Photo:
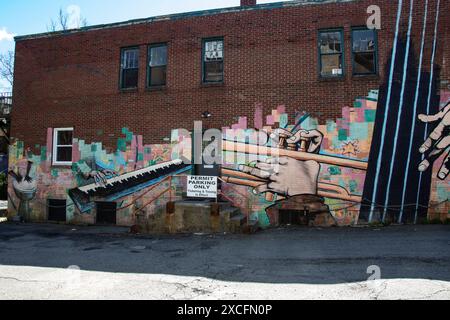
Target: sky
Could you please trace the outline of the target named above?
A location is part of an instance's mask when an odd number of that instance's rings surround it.
[[[0,0],[0,53],[4,53],[10,50],[14,50],[14,36],[46,32],[50,21],[56,18],[60,8],[69,14],[69,23],[73,27],[75,22],[80,15],[87,20],[88,25],[92,25],[108,23],[175,13],[239,6],[240,0],[145,0],[50,0]],[[10,90],[9,85],[4,80],[0,80],[0,92]],[[278,2],[282,0],[258,0],[258,4]]]

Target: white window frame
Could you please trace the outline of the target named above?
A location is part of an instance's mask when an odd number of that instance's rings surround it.
[[[72,145],[58,145],[57,143],[58,133],[61,131],[72,131],[72,140],[73,138],[73,133],[74,129],[75,128],[71,127],[69,128],[54,128],[53,131],[53,147],[52,160],[52,164],[58,166],[71,166],[73,162],[73,161],[68,162],[66,161],[57,161],[57,151],[58,147],[69,147],[73,148],[73,142]]]

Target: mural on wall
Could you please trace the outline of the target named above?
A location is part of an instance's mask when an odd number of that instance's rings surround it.
[[[180,160],[164,162],[160,164],[129,172],[122,175],[117,174],[115,171],[101,167],[93,158],[86,160],[82,160],[74,164],[75,170],[81,177],[85,179],[85,183],[73,189],[69,190],[69,195],[80,211],[84,213],[95,208],[95,201],[104,201],[108,202],[115,201],[154,185],[161,181],[170,175],[176,175],[190,170],[190,165],[186,165]],[[88,161],[91,165],[87,165]]]
[[[18,211],[19,215],[25,219],[30,219],[30,208],[29,203],[35,198],[37,190],[37,184],[36,180],[31,177],[30,174],[33,163],[29,161],[22,161],[17,164],[17,171],[11,170],[10,169],[9,174],[12,178],[12,186],[15,194],[20,202],[18,207]]]
[[[450,103],[449,101],[441,111],[434,115],[419,115],[419,120],[425,123],[437,124],[424,143],[420,148],[419,152],[428,156],[419,164],[419,171],[423,172],[428,170],[429,167],[441,156],[447,151],[441,164],[437,176],[441,180],[445,180],[448,176],[450,172],[450,164],[449,160],[450,156],[450,152],[448,148],[450,145]]]
[[[440,204],[431,203],[430,194],[431,189],[436,182],[431,170],[425,170],[440,152],[429,155],[426,146],[438,142],[437,148],[445,145],[445,138],[440,145],[432,131],[432,126],[419,120],[429,120],[428,116],[440,113],[438,82],[439,76],[439,67],[436,63],[437,40],[439,36],[438,28],[440,9],[438,0],[435,12],[427,0],[424,4],[426,14],[415,15],[416,5],[410,0],[408,8],[404,8],[404,3],[399,0],[396,25],[391,57],[387,63],[386,78],[380,89],[380,99],[376,117],[372,149],[370,156],[365,189],[363,194],[364,204],[361,210],[360,218],[369,222],[378,221],[403,223],[408,222],[413,223],[425,220],[431,211]],[[414,49],[412,27],[415,22],[422,27],[422,34],[418,43],[419,57]],[[407,25],[400,24],[405,12],[409,12]],[[426,54],[426,43],[432,43],[431,55]],[[448,195],[441,200],[443,205],[448,202]],[[427,30],[428,25],[434,26],[434,30]]]
[[[241,117],[238,123],[225,131],[223,144],[225,165],[222,170],[222,177],[227,183],[222,186],[223,194],[263,227],[282,223],[281,212],[297,212],[303,223],[317,225],[347,225],[357,223],[364,206],[363,196],[366,182],[366,171],[370,171],[368,160],[372,149],[378,99],[378,91],[372,90],[367,97],[357,99],[352,107],[344,107],[342,118],[322,124],[308,114],[298,113],[291,122],[285,106],[279,106],[268,117],[263,117],[261,104],[255,107],[255,129],[248,129],[246,117]],[[125,130],[124,138],[118,138],[118,149],[113,153],[106,152],[99,143],[88,144],[75,138],[73,153],[74,162],[72,169],[64,168],[56,169],[51,166],[51,136],[49,128],[49,141],[46,147],[42,147],[40,155],[35,155],[24,149],[23,143],[17,142],[11,147],[12,163],[18,169],[18,173],[11,172],[13,179],[19,183],[26,183],[22,189],[27,191],[23,197],[19,190],[15,195],[29,201],[24,203],[28,215],[46,212],[45,203],[47,198],[67,199],[67,210],[68,222],[95,221],[92,213],[96,201],[118,201],[118,209],[132,206],[120,213],[122,225],[133,225],[136,220],[132,209],[140,204],[137,200],[150,187],[161,181],[167,176],[186,173],[192,168],[179,159],[191,155],[192,140],[190,136],[183,135],[177,130],[172,131],[172,144],[143,146],[142,138]],[[438,114],[429,116],[419,115],[420,120],[437,123],[435,131],[424,144],[434,156],[443,155],[448,141],[448,104]],[[439,181],[448,176],[448,153],[444,159],[434,162],[439,165]],[[236,153],[257,154],[257,161],[236,162]],[[150,215],[168,199],[163,198],[144,210]],[[243,142],[253,134],[248,132],[257,132],[260,144],[248,144]],[[436,157],[428,157],[429,168]],[[33,167],[35,179],[29,177]],[[448,185],[443,184],[444,191],[448,193]],[[437,196],[442,197],[442,191],[437,191]],[[14,190],[18,184],[13,184]]]
[[[356,97],[352,106],[342,106],[342,117],[321,123],[309,113],[298,112],[294,115],[288,113],[285,105],[277,106],[270,114],[264,115],[263,106],[257,102],[252,125],[244,115],[231,128],[223,128],[223,140],[222,197],[231,201],[260,226],[265,227],[285,222],[284,215],[296,215],[304,224],[323,225],[350,225],[362,222],[384,222],[415,223],[427,219],[448,219],[450,212],[448,198],[450,187],[449,175],[450,169],[449,155],[450,92],[437,90],[438,69],[435,60],[439,5],[434,16],[421,17],[423,27],[419,58],[414,55],[411,33],[414,15],[413,2],[410,2],[408,26],[402,26],[403,2],[399,1],[394,43],[383,85],[364,97]],[[172,130],[170,143],[157,145],[143,145],[143,137],[123,128],[115,152],[107,152],[101,143],[87,143],[80,139],[73,139],[72,168],[56,168],[51,165],[53,128],[48,128],[46,146],[35,146],[36,154],[26,150],[22,141],[16,141],[10,150],[12,204],[20,202],[18,213],[35,220],[46,220],[46,201],[51,198],[67,200],[67,222],[80,223],[95,223],[95,201],[107,201],[118,202],[118,225],[132,225],[136,223],[136,212],[144,212],[147,218],[155,215],[167,203],[167,197],[162,196],[151,202],[152,198],[162,190],[151,188],[160,184],[167,177],[187,173],[191,168],[183,159],[192,159],[192,137],[179,130]],[[425,49],[426,37],[431,35],[433,46],[428,68],[425,67]],[[427,19],[433,19],[435,27],[434,32],[427,31]],[[182,178],[175,182],[174,191],[183,190]],[[430,12],[427,0],[425,12]],[[176,199],[182,199],[179,191]]]
[[[135,135],[126,128],[122,129],[122,137],[118,137],[118,146],[116,152],[107,152],[100,142],[88,144],[80,139],[73,139],[72,157],[73,161],[72,168],[52,166],[52,153],[47,151],[52,149],[53,129],[48,127],[47,142],[45,146],[36,145],[35,148],[39,151],[36,155],[20,141],[15,141],[10,147],[10,161],[11,175],[16,172],[17,177],[11,177],[9,185],[10,205],[10,211],[29,218],[34,221],[46,221],[49,207],[47,203],[48,199],[66,200],[66,222],[72,223],[95,224],[95,201],[118,201],[118,214],[117,225],[132,225],[136,223],[136,209],[151,198],[155,195],[146,191],[148,187],[153,186],[169,175],[176,175],[190,170],[190,166],[186,166],[178,160],[172,161],[172,145],[144,145],[142,136]],[[25,188],[27,199],[34,195],[33,199],[25,203],[24,209],[17,210],[16,202],[18,204],[23,193],[15,192],[16,180]],[[164,204],[167,198],[163,196],[150,205],[146,207],[146,211],[153,212]],[[172,184],[174,189],[182,182],[175,178]],[[167,187],[166,183],[155,189]],[[31,182],[27,182],[31,176]]]

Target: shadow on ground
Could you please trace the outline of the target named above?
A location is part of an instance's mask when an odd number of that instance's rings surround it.
[[[2,223],[0,227],[0,265],[63,268],[76,265],[83,270],[122,273],[162,274],[211,278],[222,281],[245,282],[279,283],[333,284],[366,281],[370,275],[367,271],[370,265],[380,266],[382,279],[425,279],[450,281],[450,226],[402,226],[377,229],[369,228],[344,228],[322,229],[296,228],[266,230],[252,235],[188,235],[166,236],[130,236],[127,228],[91,227],[39,224],[16,225]]]

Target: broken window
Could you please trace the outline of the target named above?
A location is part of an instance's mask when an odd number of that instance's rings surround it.
[[[360,75],[377,74],[377,48],[376,31],[367,29],[353,29],[352,32],[352,41],[353,63],[353,74]]]
[[[205,40],[203,44],[203,82],[206,83],[223,82],[224,76],[224,43],[223,39],[214,39],[212,40]]]
[[[148,56],[149,61],[148,64],[148,87],[157,86],[162,86],[166,85],[166,80],[167,58],[167,44],[161,44],[159,45],[153,45],[149,47]]]
[[[73,128],[54,128],[53,147],[53,165],[72,165],[72,158],[73,136]]]
[[[139,48],[129,48],[125,49],[122,49],[121,60],[121,74],[120,85],[121,89],[125,89],[136,88],[138,87],[138,80],[139,58]]]
[[[335,30],[331,31],[319,31],[319,52],[320,74],[323,77],[341,77],[343,74],[343,37],[342,30]]]

